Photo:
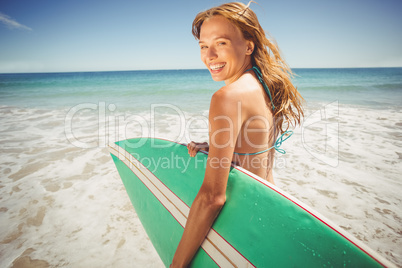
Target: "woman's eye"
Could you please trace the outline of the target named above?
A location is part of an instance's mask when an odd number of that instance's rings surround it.
[[[200,46],[200,49],[206,49],[208,47],[206,46]]]
[[[221,45],[219,46],[224,45],[227,43],[223,42],[219,42],[218,45]]]

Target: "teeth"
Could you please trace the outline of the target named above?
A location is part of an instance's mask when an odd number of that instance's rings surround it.
[[[226,64],[218,64],[214,65],[210,65],[211,70],[216,70],[224,67]]]

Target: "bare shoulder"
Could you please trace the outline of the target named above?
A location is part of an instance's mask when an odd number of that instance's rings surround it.
[[[210,113],[217,114],[225,114],[227,115],[232,113],[230,112],[236,111],[238,104],[238,103],[242,101],[236,92],[236,88],[233,87],[233,84],[225,86],[224,86],[214,93],[211,99],[210,108]]]
[[[219,102],[230,100],[230,96],[229,91],[227,86],[223,86],[223,87],[216,91],[212,96],[211,100],[211,104],[216,103],[221,103]]]
[[[216,101],[221,103],[224,102],[236,102],[241,99],[241,94],[244,93],[244,87],[242,87],[241,83],[234,82],[233,84],[227,85],[224,86],[214,93],[212,97],[212,101]]]

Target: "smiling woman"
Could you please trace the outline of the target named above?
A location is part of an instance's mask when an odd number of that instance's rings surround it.
[[[201,59],[210,71],[213,79],[216,81],[224,81],[227,85],[232,83],[237,80],[243,74],[238,72],[239,67],[245,69],[251,64],[250,56],[254,49],[254,43],[243,38],[241,31],[224,17],[222,16],[214,16],[203,23],[202,30],[199,41],[201,52]]]
[[[201,59],[208,69],[214,81],[224,81],[226,85],[214,93],[211,100],[209,114],[209,144],[192,142],[188,146],[189,156],[194,156],[201,148],[209,151],[203,183],[191,207],[183,235],[172,262],[172,267],[184,267],[188,266],[207,234],[226,201],[226,190],[232,161],[251,172],[273,183],[272,169],[275,149],[282,153],[279,146],[290,124],[298,125],[303,115],[301,103],[303,99],[290,81],[291,72],[282,58],[276,45],[267,38],[254,12],[246,5],[239,3],[227,3],[198,14],[193,23],[193,35],[199,40]],[[275,141],[279,133],[282,133],[279,143]]]

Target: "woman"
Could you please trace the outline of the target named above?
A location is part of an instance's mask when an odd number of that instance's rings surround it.
[[[280,132],[284,133],[290,123],[294,125],[299,124],[303,113],[301,105],[302,99],[296,88],[292,84],[290,78],[291,71],[283,61],[276,45],[267,39],[254,12],[247,6],[241,3],[227,3],[200,13],[196,17],[193,23],[193,35],[198,39],[201,52],[201,59],[210,71],[212,78],[216,81],[224,81],[226,85],[213,94],[210,105],[209,118],[209,145],[191,142],[188,146],[189,154],[194,157],[198,150],[205,148],[209,151],[206,170],[203,183],[191,207],[183,235],[173,259],[171,267],[187,267],[203,241],[226,200],[226,187],[231,164],[233,162],[273,183],[272,171],[275,138]]]

